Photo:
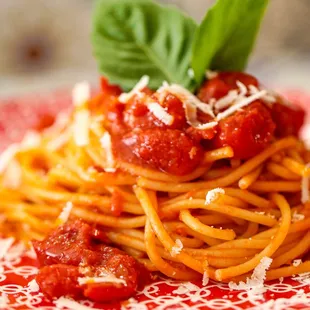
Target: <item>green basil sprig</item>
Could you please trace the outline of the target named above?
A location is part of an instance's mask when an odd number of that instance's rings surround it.
[[[92,40],[94,55],[96,56],[100,71],[104,75],[108,77],[111,82],[119,85],[125,90],[131,89],[143,75],[148,75],[150,79],[149,87],[156,89],[161,86],[163,81],[180,84],[192,91],[203,81],[206,69],[231,71],[232,70],[241,71],[245,68],[257,34],[268,0],[217,0],[216,4],[209,10],[199,28],[193,20],[175,8],[162,6],[150,0],[98,0],[95,8],[93,21]],[[193,70],[195,80],[188,74],[191,66]]]
[[[264,12],[269,0],[218,0],[214,6],[208,11],[204,19],[196,32],[193,45],[192,62],[195,78],[198,83],[202,82],[204,78],[206,69],[224,71],[243,71],[246,66],[255,41]]]
[[[109,78],[111,82],[122,86],[125,91],[132,88],[143,75],[148,75],[150,79],[150,87],[156,89],[165,81],[172,83],[177,83],[189,89],[193,88],[193,79],[187,74],[190,64],[193,35],[197,27],[194,21],[175,8],[161,6],[150,0],[102,0],[97,2],[94,13],[92,39],[94,53],[97,59],[101,73]]]

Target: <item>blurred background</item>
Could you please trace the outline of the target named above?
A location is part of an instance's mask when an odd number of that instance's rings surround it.
[[[97,83],[98,74],[95,62],[92,57],[89,37],[93,0],[0,0],[0,97],[8,97],[28,93],[48,91],[54,89],[71,87],[76,81],[87,80],[93,83]],[[248,71],[256,75],[270,87],[297,89],[310,91],[310,34],[310,0],[270,0],[270,5],[266,15],[255,51],[250,63]],[[160,2],[168,2],[182,8],[195,18],[200,21],[206,10],[214,1],[210,0],[164,0]]]

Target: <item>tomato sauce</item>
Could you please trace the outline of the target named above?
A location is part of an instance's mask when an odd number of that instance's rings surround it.
[[[267,108],[260,102],[256,101],[242,110],[244,111],[239,111],[223,120],[219,122],[218,132],[213,141],[215,147],[231,146],[234,151],[234,158],[243,159],[251,158],[266,148],[269,144],[273,136],[275,125]]]
[[[139,94],[133,96],[126,104],[119,102],[118,97],[121,92],[120,88],[114,85],[109,85],[106,79],[102,79],[103,94],[90,104],[96,106],[97,113],[102,113],[104,117],[104,127],[108,129],[112,137],[113,145],[113,152],[116,159],[158,170],[175,175],[184,175],[190,173],[202,163],[204,152],[211,149],[230,145],[234,151],[234,158],[246,160],[256,155],[267,147],[275,137],[281,137],[289,135],[297,135],[304,121],[305,114],[303,110],[283,104],[283,99],[276,97],[277,102],[269,105],[262,100],[258,100],[220,121],[212,128],[201,130],[189,125],[186,118],[183,103],[177,96],[170,93],[163,95],[146,88]],[[217,100],[227,95],[229,91],[238,89],[238,81],[242,83],[249,89],[250,84],[258,88],[260,84],[256,78],[246,73],[234,72],[222,72],[210,80],[205,81],[197,93],[197,97],[207,104],[212,98]],[[150,111],[147,106],[147,102],[157,102],[174,119],[168,126]],[[201,123],[214,121],[211,116],[198,110],[197,120]]]
[[[276,125],[276,129],[275,133],[277,137],[284,137],[290,135],[298,135],[299,132],[304,122],[305,116],[305,111],[298,107],[291,108],[282,103],[276,102],[278,103],[273,104],[271,111],[272,119]],[[280,97],[277,101],[281,101]]]
[[[193,169],[199,165],[203,154],[203,150],[201,145],[192,139],[181,130],[164,129],[154,128],[156,129],[140,130],[136,130],[131,132],[124,137],[123,136],[122,142],[130,148],[133,154],[134,154],[150,167],[176,175],[182,175],[190,173]]]
[[[73,222],[67,223],[53,231],[44,241],[33,241],[33,245],[38,257],[41,268],[36,278],[37,283],[44,294],[51,298],[63,296],[69,296],[77,299],[82,298],[88,298],[94,301],[101,302],[111,302],[117,300],[127,299],[135,294],[138,288],[141,288],[150,281],[150,274],[145,268],[132,257],[126,254],[126,253],[107,244],[108,240],[103,232],[78,219]],[[117,283],[112,281],[108,282],[80,284],[79,279],[88,277],[93,278],[108,277],[122,280]]]
[[[207,103],[211,98],[217,99],[217,100],[227,95],[230,90],[238,89],[237,81],[239,81],[247,87],[251,85],[258,87],[259,84],[256,78],[250,75],[245,73],[233,72],[220,72],[217,76],[211,79],[204,82],[197,95],[200,100]]]

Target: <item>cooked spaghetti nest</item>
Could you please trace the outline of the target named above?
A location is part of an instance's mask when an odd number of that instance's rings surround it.
[[[267,148],[256,156],[244,162],[233,160],[233,151],[229,146],[206,152],[203,163],[191,174],[183,176],[175,176],[119,161],[115,172],[106,172],[107,153],[100,146],[100,138],[105,129],[96,127],[95,120],[91,120],[88,145],[78,146],[74,138],[73,120],[69,118],[66,126],[45,130],[40,136],[36,136],[35,143],[24,143],[22,147],[15,148],[14,155],[1,177],[1,233],[15,237],[26,242],[32,239],[42,239],[58,225],[70,218],[79,218],[103,228],[111,242],[133,256],[151,271],[158,271],[172,279],[189,280],[205,277],[225,282],[245,278],[266,257],[274,259],[265,277],[269,280],[310,271],[310,263],[306,255],[310,245],[310,226],[309,187],[308,180],[310,169],[307,165],[310,155],[301,142],[292,136],[275,141]],[[224,159],[228,163],[220,168],[213,164]]]

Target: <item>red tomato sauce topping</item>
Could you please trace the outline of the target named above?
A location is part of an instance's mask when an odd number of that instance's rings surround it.
[[[72,297],[76,299],[87,298],[97,302],[110,302],[129,298],[135,295],[138,289],[144,287],[150,280],[150,273],[138,262],[132,257],[120,250],[106,244],[107,239],[104,233],[96,228],[86,223],[79,220],[75,220],[58,228],[48,235],[46,239],[42,241],[33,241],[33,245],[38,257],[41,268],[36,278],[37,283],[44,294],[51,298],[65,296]],[[79,279],[88,278],[103,278],[108,277],[113,280],[105,282],[81,284]],[[117,282],[113,282],[114,279],[121,280]]]
[[[218,131],[216,136],[213,141],[215,147],[230,146],[234,149],[234,158],[246,159],[254,156],[266,148],[270,142],[273,136],[275,125],[271,118],[270,113],[264,105],[258,101],[256,101],[242,110],[244,111],[239,111],[223,120],[219,121]]]
[[[299,108],[283,104],[284,100],[278,95],[274,97],[276,102],[268,104],[262,99],[257,100],[218,122],[218,125],[208,129],[199,129],[190,125],[187,120],[183,103],[178,97],[170,93],[164,95],[146,88],[139,94],[134,96],[125,103],[120,103],[118,97],[121,93],[121,89],[114,85],[109,85],[106,79],[102,79],[102,94],[90,103],[91,108],[104,115],[104,127],[111,133],[113,144],[113,152],[116,159],[175,175],[184,175],[190,173],[202,163],[204,151],[229,145],[234,151],[234,158],[246,160],[256,155],[267,147],[274,138],[292,135],[298,135],[300,129],[303,124],[305,115],[304,111]],[[230,91],[238,89],[238,82],[242,83],[248,90],[247,96],[251,95],[248,88],[252,85],[259,89],[260,84],[256,78],[246,73],[232,72],[221,72],[215,77],[204,82],[196,94],[199,99],[207,104],[213,99],[218,100],[227,95]],[[152,113],[147,106],[147,102],[154,102],[158,104],[173,118],[172,122],[168,125]],[[204,123],[214,121],[211,116],[198,110],[197,118],[199,122]]]

